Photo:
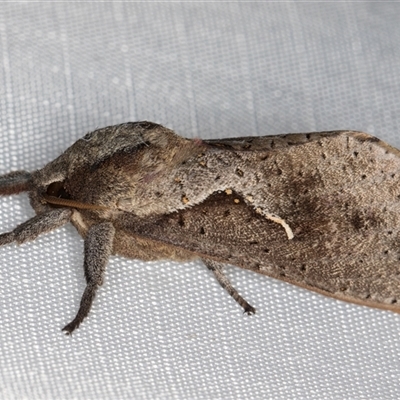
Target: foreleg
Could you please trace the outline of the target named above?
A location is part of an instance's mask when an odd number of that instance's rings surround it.
[[[25,191],[29,191],[31,184],[31,173],[24,171],[16,171],[0,176],[0,195],[7,195],[16,194]]]
[[[36,239],[40,235],[51,231],[62,226],[70,221],[72,214],[72,210],[68,209],[56,209],[45,213],[38,215],[19,225],[11,232],[0,234],[0,246],[10,243],[15,242],[19,244]]]

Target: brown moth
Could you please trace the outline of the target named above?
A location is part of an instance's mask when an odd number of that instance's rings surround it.
[[[182,261],[200,258],[214,274],[218,281],[249,315],[256,311],[232,286],[223,271],[223,265],[230,264],[252,270],[338,299],[400,312],[400,151],[365,133],[350,131],[323,132],[201,141],[182,138],[170,130],[152,122],[134,122],[100,129],[86,135],[44,168],[31,173],[19,171],[0,176],[0,194],[5,195],[28,191],[31,204],[37,215],[8,233],[0,235],[0,245],[27,242],[70,221],[84,238],[84,270],[87,283],[76,318],[62,329],[70,335],[89,313],[97,288],[102,284],[108,257],[113,254],[145,260],[169,259]]]

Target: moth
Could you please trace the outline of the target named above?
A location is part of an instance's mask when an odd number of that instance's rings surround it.
[[[36,216],[18,226],[12,231],[0,235],[0,245],[30,241],[45,233],[71,222],[84,239],[84,271],[87,284],[76,317],[62,329],[70,335],[89,313],[98,287],[102,285],[108,258],[113,254],[144,260],[170,259],[180,261],[201,259],[218,281],[249,315],[255,313],[255,308],[248,303],[231,284],[224,272],[224,264],[231,264],[263,274],[342,300],[400,312],[400,151],[363,132],[341,131],[211,140],[187,139],[158,124],[143,121],[107,127],[87,134],[45,167],[33,172],[17,171],[0,176],[0,195],[9,195],[27,191]]]

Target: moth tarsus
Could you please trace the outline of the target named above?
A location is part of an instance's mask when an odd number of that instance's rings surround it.
[[[255,315],[256,309],[249,304],[238,292],[232,285],[227,277],[224,273],[223,268],[224,268],[224,264],[217,262],[213,260],[202,259],[202,260],[209,270],[212,271],[219,284],[226,290],[239,305],[243,308],[243,312],[249,315]]]
[[[188,140],[157,124],[144,121],[107,127],[88,134],[43,168],[34,172],[18,171],[0,176],[0,196],[28,192],[36,216],[18,226],[12,231],[0,235],[0,245],[30,241],[71,221],[84,239],[84,271],[87,284],[76,317],[62,329],[68,334],[74,332],[88,315],[98,288],[102,285],[109,256],[113,254],[150,261],[164,259],[180,261],[201,259],[223,288],[231,295],[247,314],[255,314],[255,309],[234,288],[223,271],[224,264],[231,264],[295,284],[338,299],[399,312],[400,286],[397,281],[400,274],[400,152],[376,138],[360,132],[342,131],[212,140]]]

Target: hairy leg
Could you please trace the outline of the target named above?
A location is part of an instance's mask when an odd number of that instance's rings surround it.
[[[104,222],[93,226],[89,230],[85,239],[84,260],[84,271],[87,284],[81,299],[80,306],[77,314],[73,321],[66,325],[62,330],[69,334],[79,327],[80,324],[89,313],[98,288],[103,282],[105,270],[110,255],[112,250],[115,230],[111,222]]]
[[[36,239],[40,235],[51,231],[62,226],[70,221],[72,214],[72,210],[68,209],[55,209],[48,212],[38,215],[19,225],[11,232],[0,234],[0,246],[10,243],[15,242],[19,244]]]
[[[24,191],[28,191],[30,189],[31,181],[31,173],[24,171],[16,171],[0,176],[0,195],[7,195],[16,194]]]

